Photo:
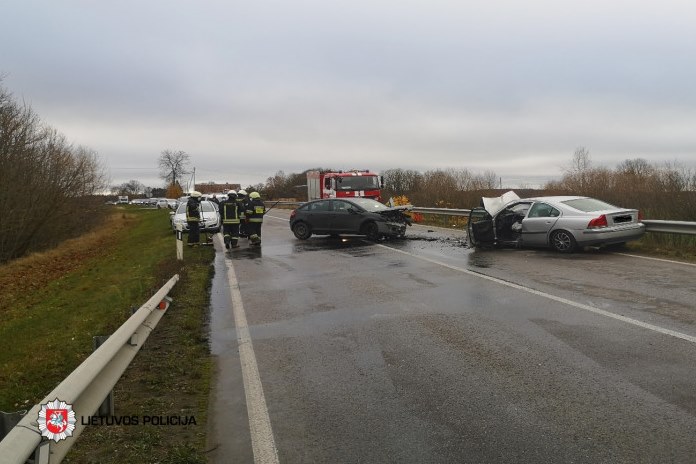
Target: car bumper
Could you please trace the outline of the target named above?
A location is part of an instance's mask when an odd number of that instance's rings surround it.
[[[645,234],[645,225],[640,223],[627,226],[603,228],[597,229],[583,230],[579,236],[576,236],[576,240],[580,246],[585,246],[620,243],[639,239]]]
[[[380,234],[391,236],[397,236],[405,234],[406,230],[406,224],[393,222],[379,222],[378,225],[378,229]]]
[[[201,224],[199,231],[204,232],[217,232],[221,229],[220,224],[212,223]],[[182,223],[181,222],[182,230],[184,233],[188,232],[189,228],[187,223],[186,222]],[[172,228],[176,232],[176,224],[172,224]]]

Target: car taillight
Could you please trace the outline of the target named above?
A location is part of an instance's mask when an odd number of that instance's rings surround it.
[[[638,213],[638,222],[642,222],[644,218],[642,211],[639,210]]]
[[[293,219],[296,215],[296,210],[292,210],[291,214],[290,215],[290,219]]]
[[[589,222],[587,227],[591,229],[596,228],[598,228],[607,227],[608,225],[606,217],[603,213],[602,215],[598,217],[593,219]]]

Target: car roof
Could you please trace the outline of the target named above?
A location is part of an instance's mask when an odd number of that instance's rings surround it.
[[[565,201],[589,198],[584,196],[543,196],[539,197],[535,197],[522,199],[523,200],[544,201],[555,202],[565,202]]]

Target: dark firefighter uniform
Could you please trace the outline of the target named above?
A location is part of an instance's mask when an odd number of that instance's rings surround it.
[[[261,241],[261,230],[263,221],[263,217],[265,213],[265,206],[258,192],[253,192],[249,194],[249,201],[247,202],[246,213],[248,231],[250,244],[255,245],[260,245]]]
[[[246,191],[242,189],[237,192],[237,196],[236,200],[238,208],[238,212],[240,219],[240,226],[239,235],[242,237],[248,237],[247,225],[246,216],[246,205],[248,200]]]
[[[237,197],[236,192],[230,191],[226,200],[223,200],[220,204],[220,210],[222,219],[224,243],[226,248],[238,248],[240,221],[239,210],[237,202]]]
[[[188,245],[190,246],[197,245],[200,240],[200,196],[201,196],[200,192],[194,191],[191,194],[187,202],[186,209],[186,219],[189,231],[188,236]]]

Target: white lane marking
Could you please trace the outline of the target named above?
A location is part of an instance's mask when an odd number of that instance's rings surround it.
[[[671,260],[644,256],[630,254],[626,253],[622,253],[614,252],[613,254],[643,259],[669,263],[696,267],[696,263],[691,263]]]
[[[376,245],[378,246],[422,260],[470,275],[539,296],[600,315],[650,330],[687,341],[692,343],[696,343],[696,337],[657,326],[624,316],[605,311],[585,304],[580,303],[507,281],[438,261],[434,259],[416,255],[405,251],[379,244]]]
[[[268,215],[265,216],[265,218],[270,218],[278,220],[283,220],[281,221],[289,222],[289,218],[284,218]]]
[[[254,352],[238,282],[231,259],[225,258],[232,305],[239,346],[239,351],[251,436],[252,445],[255,463],[264,464],[272,464],[279,463],[278,455],[262,385]],[[218,245],[224,247],[218,237]]]

